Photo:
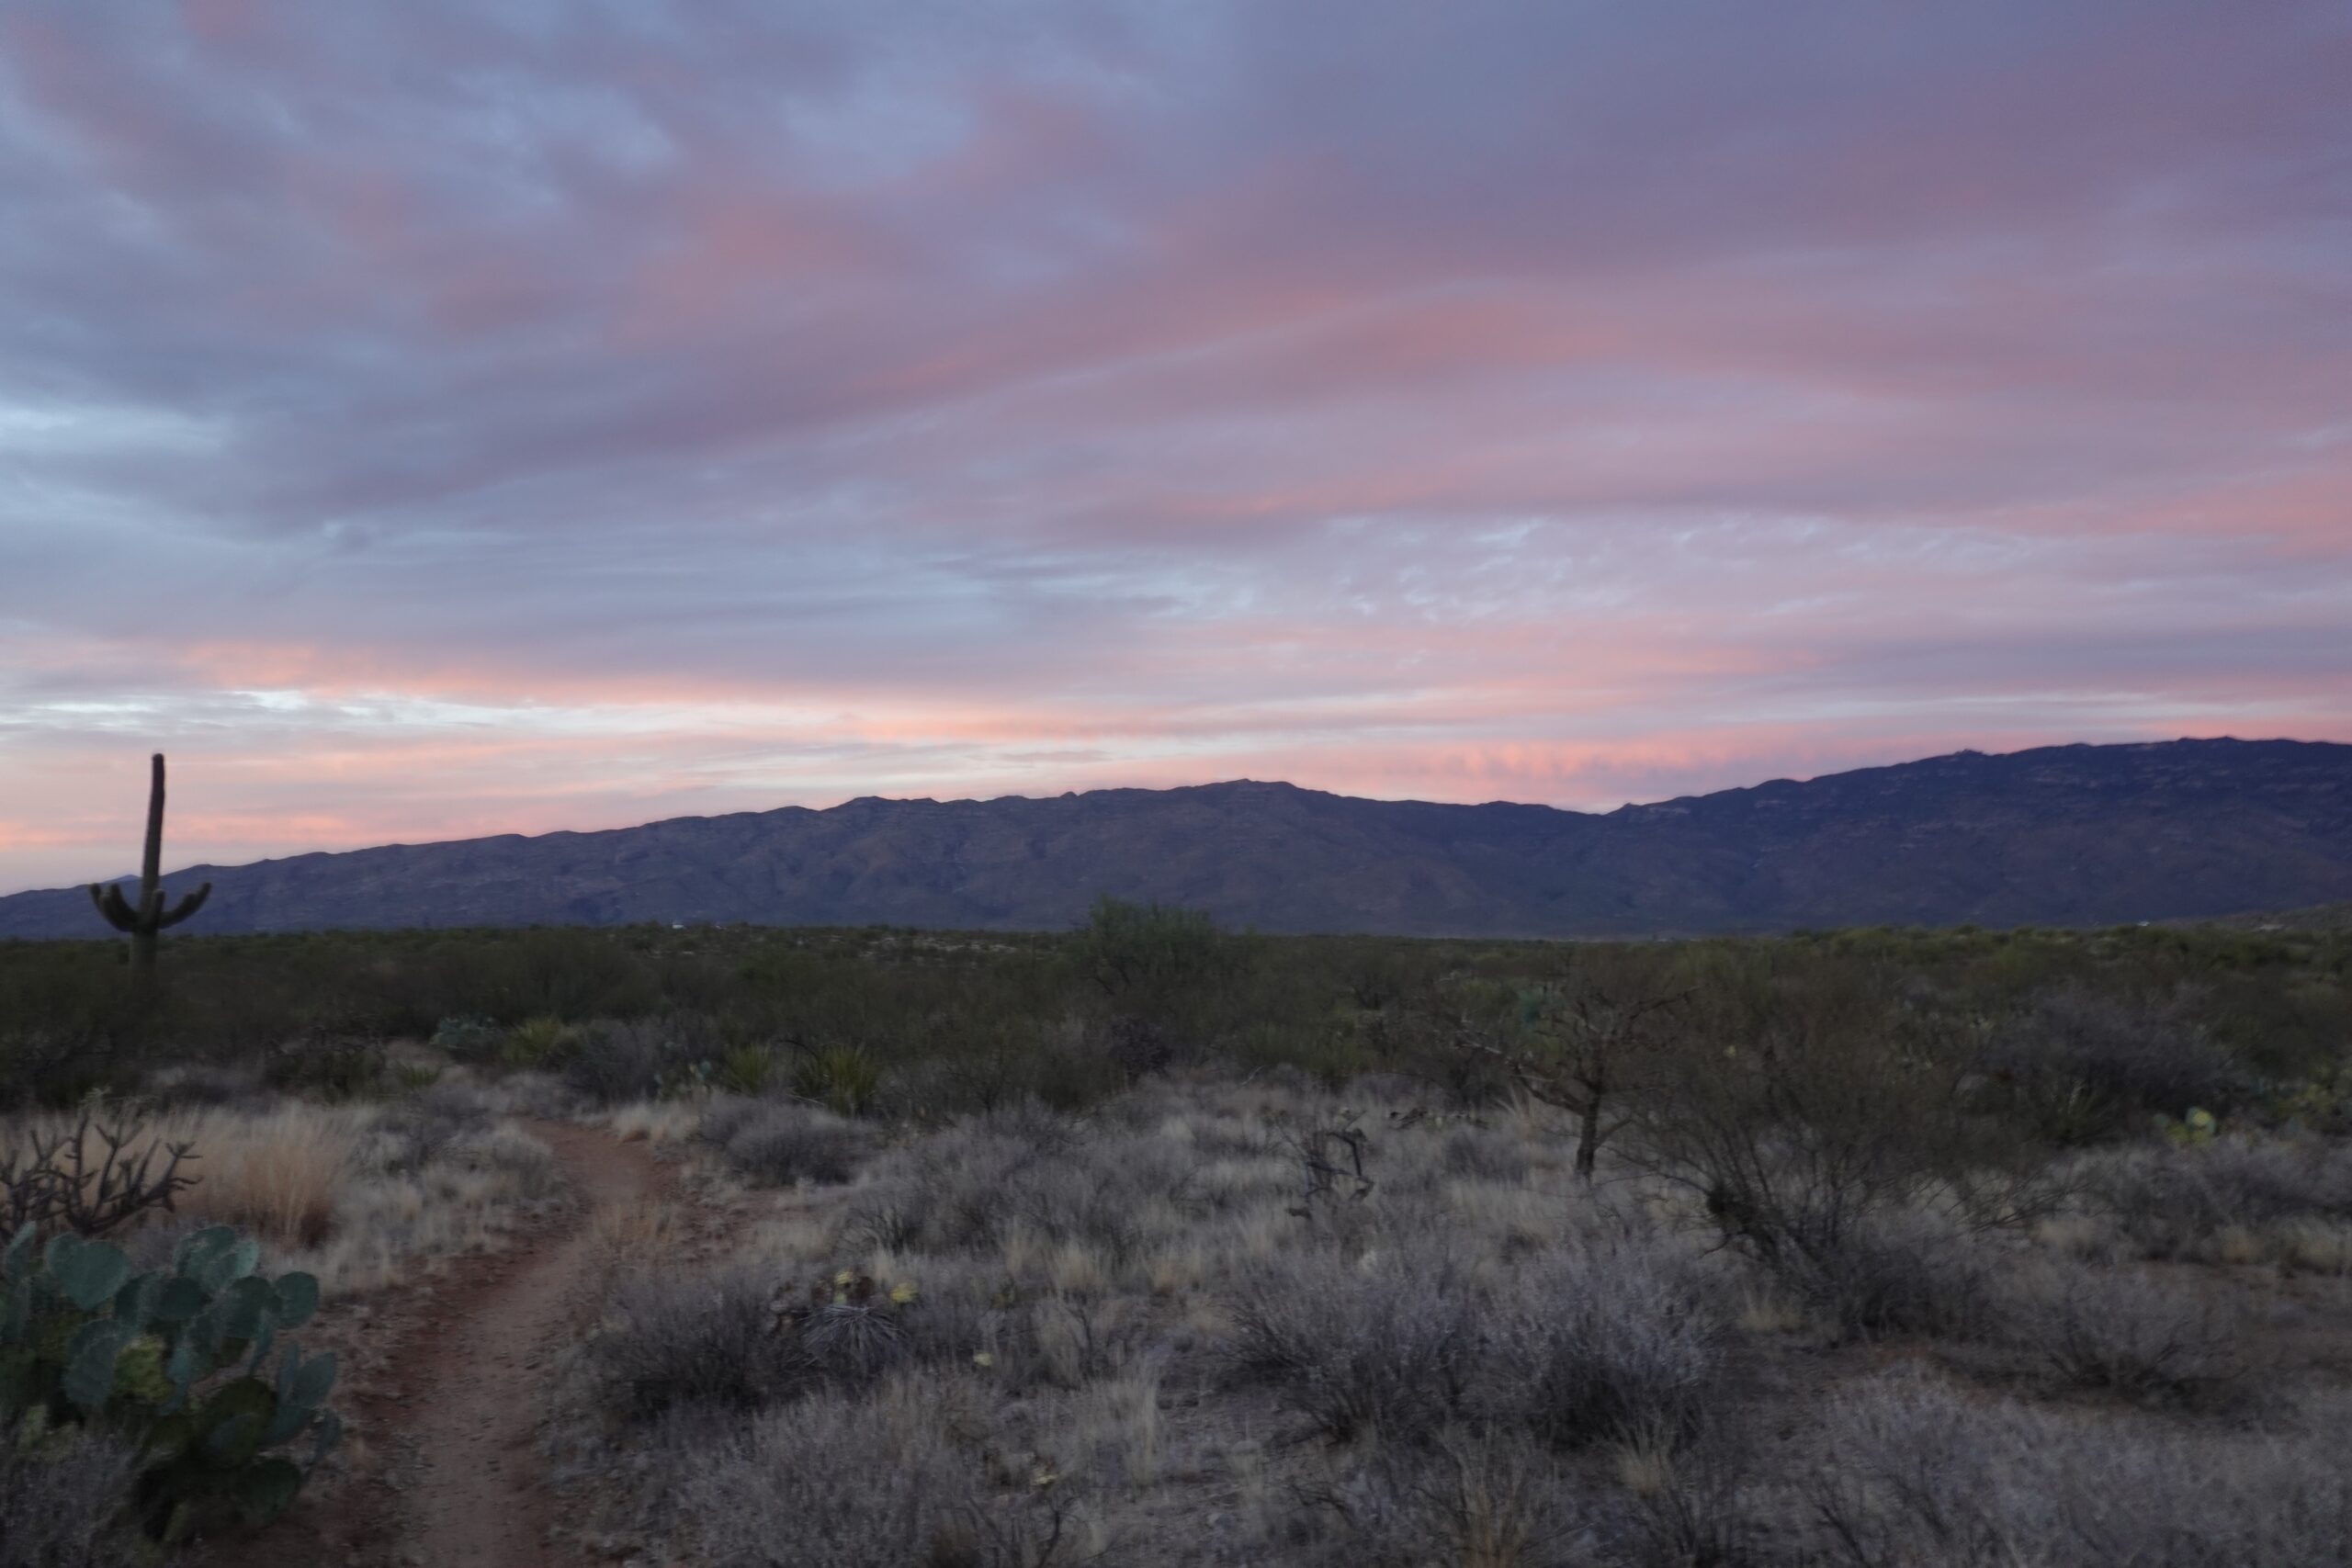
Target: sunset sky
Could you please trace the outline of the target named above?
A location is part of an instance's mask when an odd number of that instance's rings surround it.
[[[2352,739],[2352,5],[1989,0],[1948,6],[1222,0],[800,5],[779,0],[403,0],[399,4],[12,0],[0,6],[0,892],[133,866],[149,750],[173,757],[170,863],[886,795],[968,796],[1260,777],[1363,795],[1599,807],[1971,748],[2222,734]]]

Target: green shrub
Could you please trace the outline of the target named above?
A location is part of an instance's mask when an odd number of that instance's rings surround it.
[[[1095,901],[1088,923],[1072,941],[1072,957],[1078,970],[1091,979],[1114,1016],[1140,1021],[1166,1032],[1198,1033],[1220,1003],[1229,1002],[1243,965],[1244,950],[1238,940],[1219,931],[1206,913],[1158,904],[1136,904],[1105,896]]]
[[[291,1093],[309,1094],[333,1102],[366,1097],[378,1089],[386,1070],[386,1058],[382,1047],[368,1041],[302,1041],[273,1054],[265,1068],[265,1080],[273,1088]]]
[[[748,1044],[731,1047],[725,1052],[715,1066],[712,1074],[713,1086],[721,1091],[749,1098],[757,1098],[765,1093],[776,1074],[777,1057],[771,1046]]]
[[[507,1067],[523,1070],[540,1070],[551,1066],[573,1043],[573,1035],[560,1018],[551,1015],[537,1015],[515,1025],[506,1033],[499,1053],[499,1062]]]
[[[660,1092],[665,1080],[694,1060],[690,1045],[657,1024],[611,1022],[586,1029],[561,1072],[569,1086],[594,1102],[606,1105],[651,1097]]]
[[[792,1089],[797,1096],[820,1104],[841,1115],[864,1116],[876,1106],[882,1081],[882,1066],[868,1053],[855,1046],[837,1046],[818,1051],[797,1059],[792,1070]]]
[[[489,1056],[498,1049],[502,1037],[494,1021],[485,1017],[459,1015],[440,1019],[430,1039],[430,1044],[461,1058],[480,1059]]]

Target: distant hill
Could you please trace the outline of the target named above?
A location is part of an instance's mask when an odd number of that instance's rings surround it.
[[[833,807],[683,818],[612,831],[514,836],[298,856],[238,867],[193,867],[166,878],[174,890],[209,878],[216,893],[189,933],[338,928],[705,920],[1050,930],[1078,921],[1097,892],[1179,903],[1262,931],[1487,935],[1697,934],[1866,923],[2100,924],[2286,908],[2352,899],[2352,745],[2216,739],[1957,755],[1588,814],[1537,806],[1379,802],[1256,782],[958,802],[862,798]],[[96,937],[104,931],[80,888],[0,897],[0,937]]]

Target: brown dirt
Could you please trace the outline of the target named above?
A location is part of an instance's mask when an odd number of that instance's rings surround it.
[[[212,1562],[266,1568],[323,1564],[420,1564],[436,1568],[565,1568],[574,1559],[548,1542],[558,1501],[545,1483],[536,1448],[545,1373],[593,1285],[592,1224],[599,1212],[624,1208],[665,1190],[671,1179],[644,1145],[561,1122],[528,1122],[526,1129],[550,1145],[577,1201],[563,1216],[498,1254],[466,1260],[440,1279],[424,1301],[403,1314],[386,1361],[349,1393],[361,1453],[349,1479],[256,1539],[216,1549]]]

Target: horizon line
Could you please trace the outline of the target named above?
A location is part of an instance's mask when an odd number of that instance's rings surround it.
[[[818,807],[793,804],[755,809],[658,818],[600,828],[555,828],[537,832],[489,833],[452,839],[393,840],[332,849],[316,849],[235,863],[193,862],[162,873],[164,880],[199,871],[232,871],[304,859],[513,839],[533,840],[563,836],[583,837],[636,831],[676,823],[714,821],[795,811],[825,814],[864,803],[944,806],[989,805],[1011,800],[1039,803],[1111,794],[1163,795],[1253,785],[1385,805],[1421,806],[1469,811],[1501,806],[1601,818],[1625,811],[1742,793],[1780,784],[1804,784],[1859,773],[1881,772],[1965,757],[2008,758],[2045,751],[2082,750],[2132,750],[2187,744],[2352,746],[2352,742],[2302,739],[2290,736],[2246,738],[2225,734],[2132,741],[2070,741],[1992,752],[1970,747],[1901,761],[1799,776],[1782,775],[1713,791],[1625,802],[1606,811],[1499,798],[1476,802],[1433,801],[1419,797],[1350,795],[1280,779],[1234,778],[1166,786],[1111,785],[1051,794],[947,796],[859,795]],[[63,894],[137,878],[136,871],[74,882],[0,890],[0,899],[48,893]]]

